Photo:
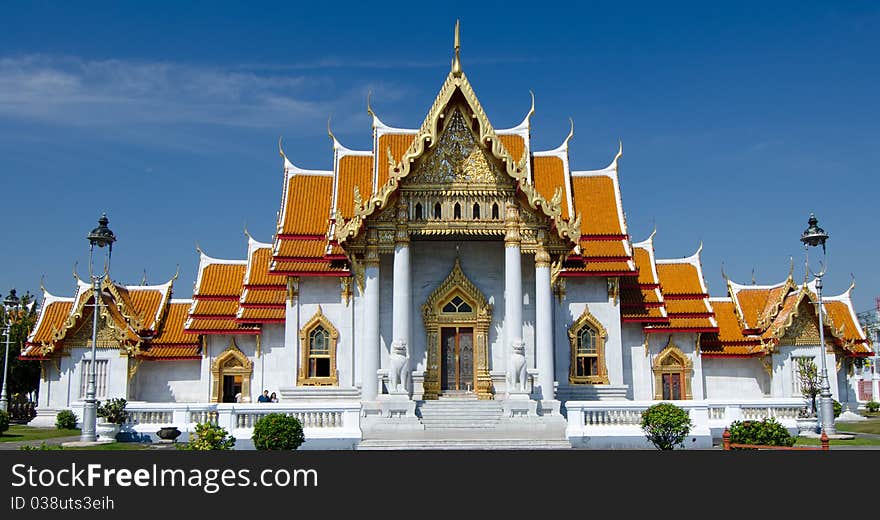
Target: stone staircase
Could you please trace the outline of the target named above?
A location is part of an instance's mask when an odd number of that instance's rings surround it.
[[[446,395],[437,400],[419,402],[416,413],[423,426],[423,430],[368,432],[355,449],[362,450],[511,450],[570,449],[571,445],[565,435],[565,420],[561,416],[517,418],[504,417],[503,401],[479,400],[472,394]]]
[[[418,407],[417,412],[426,431],[439,430],[459,430],[463,429],[492,430],[501,422],[503,411],[501,403],[497,401],[487,400],[480,401],[475,397],[453,397],[424,402]]]

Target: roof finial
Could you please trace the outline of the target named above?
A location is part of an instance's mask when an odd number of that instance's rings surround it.
[[[527,119],[532,116],[535,112],[535,97],[534,92],[530,89],[531,104],[530,109],[526,117]]]
[[[462,74],[462,70],[460,60],[460,21],[456,20],[454,35],[454,57],[452,63],[452,69],[451,71],[454,76],[459,76]]]
[[[248,239],[253,240],[253,238],[249,232],[247,228],[247,224],[245,221],[244,225],[244,229],[243,230],[245,235]]]
[[[702,251],[703,247],[703,242],[701,238],[699,245],[699,246],[695,254],[697,256],[699,256]]]
[[[722,259],[721,266],[721,274],[723,279],[727,282],[729,282],[729,279],[725,272],[724,267],[724,262]]]
[[[856,282],[855,277],[853,273],[851,273],[851,283],[848,289],[847,288],[847,292],[851,292],[855,287],[856,286]]]
[[[205,255],[204,251],[200,248],[198,241],[196,241],[195,246],[196,251],[202,255]]]
[[[367,97],[367,111],[370,116],[375,117],[375,113],[373,111],[371,107],[371,100],[372,90],[368,90]]]
[[[622,149],[622,139],[619,138],[619,148],[613,160],[611,165],[613,169],[617,170],[618,164],[618,162],[622,155],[623,150]]]
[[[656,234],[657,230],[656,221],[654,221],[653,225],[653,229],[651,233],[648,238],[649,241],[653,241],[653,239]]]
[[[279,149],[279,153],[282,158],[286,159],[286,156],[283,150],[283,144],[282,146],[283,137],[279,135],[278,145]]]
[[[173,282],[177,280],[179,276],[180,272],[180,264],[178,263],[176,267],[176,271],[174,276],[173,276],[171,281]]]
[[[331,128],[331,123],[332,115],[328,116],[327,127],[328,136],[330,137],[332,141],[336,142],[337,140],[334,135]]]
[[[81,279],[80,278],[77,271],[78,261],[76,261],[74,262],[73,271],[73,276],[75,280],[79,281]]]
[[[793,275],[794,267],[793,256],[790,256],[790,268],[788,276],[788,279],[793,281]]]
[[[143,272],[143,276],[141,281],[141,285],[144,286],[148,285],[147,284],[147,271],[144,267]]]
[[[43,293],[47,292],[44,282],[45,276],[45,274],[41,274],[40,283],[40,288]]]
[[[565,140],[566,146],[567,146],[569,140],[573,137],[574,133],[574,125],[573,118],[569,116],[570,126],[570,131]]]

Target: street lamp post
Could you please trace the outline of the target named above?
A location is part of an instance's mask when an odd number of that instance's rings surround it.
[[[826,274],[825,253],[825,243],[829,236],[823,229],[817,226],[818,220],[812,212],[807,222],[809,226],[803,233],[800,239],[804,244],[805,252],[805,262],[807,271],[812,273],[816,280],[816,285],[820,343],[820,352],[822,375],[822,380],[820,390],[820,404],[819,417],[822,428],[827,435],[835,434],[833,403],[827,370],[826,351],[824,336],[823,306],[822,299],[822,277]],[[815,247],[821,245],[823,258],[820,262],[820,271],[812,272],[809,268],[809,247]]]
[[[6,338],[6,344],[4,362],[4,368],[2,386],[2,390],[0,390],[0,409],[5,412],[8,411],[7,388],[7,381],[9,369],[8,365],[12,320],[11,312],[19,307],[20,300],[16,295],[16,289],[11,289],[10,294],[3,300],[6,322],[6,328],[5,332]]]
[[[91,354],[85,402],[80,440],[84,442],[96,442],[96,351],[98,316],[100,308],[100,280],[109,274],[109,267],[112,254],[112,244],[116,240],[115,236],[108,226],[109,220],[104,212],[98,221],[99,226],[91,231],[87,237],[90,243],[89,254],[89,269],[93,290],[93,324]],[[95,275],[93,267],[93,252],[96,245],[100,248],[108,246],[108,252],[105,260],[103,274]]]

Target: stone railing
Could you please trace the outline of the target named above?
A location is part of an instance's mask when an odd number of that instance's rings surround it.
[[[569,401],[565,403],[568,424],[566,433],[573,445],[606,448],[637,448],[650,446],[640,426],[641,412],[660,401]],[[796,421],[799,411],[804,405],[803,399],[768,398],[759,400],[737,400],[673,401],[675,405],[687,411],[693,424],[690,438],[692,447],[711,448],[713,438],[720,439],[724,429],[737,420],[760,420],[766,418],[774,418],[793,433],[797,431]]]
[[[270,413],[281,413],[295,417],[301,421],[307,439],[361,438],[359,423],[360,405],[357,401],[331,402],[313,403],[164,403],[128,402],[126,409],[128,418],[127,426],[138,433],[153,434],[161,427],[174,426],[184,433],[194,431],[196,424],[208,422],[219,425],[238,438],[250,438],[253,427],[260,418]]]

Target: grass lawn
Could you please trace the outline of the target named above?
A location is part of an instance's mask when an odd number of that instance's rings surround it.
[[[836,429],[842,432],[863,433],[867,433],[880,435],[880,416],[863,421],[853,422],[844,422],[836,423]]]
[[[0,436],[0,442],[23,441],[40,440],[58,437],[73,436],[80,435],[80,429],[69,429],[59,430],[55,428],[40,428],[23,425],[12,424],[9,429]]]
[[[150,445],[146,443],[132,442],[114,442],[88,447],[77,447],[79,448],[66,447],[62,448],[66,451],[71,450],[108,450],[112,451],[125,450],[141,450],[148,449]]]
[[[880,446],[880,439],[876,438],[860,437],[858,436],[851,440],[829,440],[829,444],[831,447],[838,446]],[[795,446],[820,446],[821,444],[820,440],[815,438],[798,437]]]

